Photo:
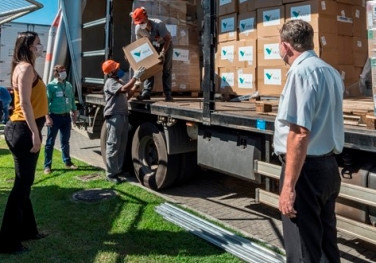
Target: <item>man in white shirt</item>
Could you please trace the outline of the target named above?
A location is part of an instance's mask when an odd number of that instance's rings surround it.
[[[283,228],[287,262],[319,262],[323,257],[331,262],[340,262],[340,258],[337,243],[335,208],[335,201],[338,195],[341,182],[337,163],[334,154],[341,153],[344,145],[344,133],[342,104],[344,87],[342,79],[337,71],[318,57],[313,50],[313,30],[310,24],[301,20],[292,20],[285,23],[280,31],[280,43],[279,48],[282,59],[291,66],[288,72],[287,80],[280,98],[278,114],[275,121],[274,148],[282,163],[282,168],[280,189],[279,208],[282,214]]]

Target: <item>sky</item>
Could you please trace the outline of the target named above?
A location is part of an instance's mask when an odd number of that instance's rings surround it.
[[[43,8],[37,10],[27,15],[25,15],[13,21],[16,22],[25,23],[36,24],[51,25],[57,13],[58,9],[58,0],[35,0],[38,2],[42,4],[43,4]]]

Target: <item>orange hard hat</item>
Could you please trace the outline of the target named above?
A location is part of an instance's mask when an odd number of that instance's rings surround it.
[[[137,24],[141,24],[145,17],[147,17],[147,13],[145,8],[143,7],[138,7],[140,8],[136,8],[132,13],[132,17],[135,25],[136,24],[137,26]]]
[[[102,65],[102,70],[104,74],[108,74],[118,69],[120,65],[119,63],[115,62],[116,61],[109,59],[111,60],[106,60]]]

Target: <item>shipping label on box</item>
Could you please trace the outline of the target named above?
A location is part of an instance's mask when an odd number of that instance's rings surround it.
[[[264,38],[260,38],[256,41],[258,41],[257,48],[258,46],[258,52],[257,54],[258,60],[257,62],[259,66],[283,66],[284,62],[281,58],[280,54],[279,53],[279,37],[266,37]]]
[[[257,12],[257,22],[258,20],[257,29],[257,36],[265,37],[270,36],[275,36],[279,35],[279,30],[282,26],[284,22],[284,5],[279,7],[263,9],[258,9]]]
[[[336,26],[332,26],[336,23],[337,3],[333,1],[318,1],[314,0],[312,1],[307,1],[299,3],[286,5],[286,21],[294,19],[301,19],[311,24],[313,28],[314,32],[324,32],[328,33],[337,34],[338,30]]]
[[[232,64],[234,64],[236,57],[236,43],[235,41],[231,41],[229,42],[221,43],[218,45],[217,58],[217,63],[219,67],[226,67],[235,66]]]
[[[238,82],[237,88],[240,89],[254,89],[255,83],[255,70],[251,71],[253,72],[249,72],[249,70],[245,69],[238,69],[237,72],[237,84]]]
[[[219,32],[218,41],[221,42],[229,41],[233,40],[237,40],[237,14],[230,14],[232,15],[228,15],[219,17]]]
[[[251,66],[255,67],[256,65],[255,61],[254,60],[255,56],[255,52],[254,50],[255,46],[238,46],[238,55],[237,53],[239,63],[240,65],[243,61],[246,65],[244,66]]]
[[[267,85],[278,85],[278,86],[282,85],[282,70],[280,69],[264,69],[264,84]]]
[[[239,35],[239,39],[247,39],[251,37],[256,38],[256,28],[257,24],[256,17],[256,12],[251,12],[247,13],[239,14],[238,18],[239,22],[238,21]]]
[[[144,66],[146,68],[145,72],[142,77],[142,80],[146,79],[152,76],[161,71],[163,67],[160,63],[158,56],[158,54],[152,45],[148,38],[142,38],[133,42],[127,46],[123,48],[124,54],[130,65],[133,70],[137,70],[140,66]]]
[[[190,62],[189,51],[190,50],[184,49],[174,48],[173,53],[173,60],[176,61],[180,61],[188,63]]]
[[[286,81],[286,76],[288,69],[288,68],[284,66],[282,67],[258,67],[257,72],[257,81],[258,85],[257,89],[258,91],[261,96],[280,96]]]
[[[221,80],[220,87],[221,89],[232,88],[235,86],[235,73],[233,72],[222,72],[220,78],[221,76]]]

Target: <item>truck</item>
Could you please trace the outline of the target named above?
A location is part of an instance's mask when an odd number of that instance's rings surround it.
[[[151,100],[141,101],[133,99],[129,101],[129,120],[130,126],[125,165],[137,178],[141,184],[156,191],[186,182],[196,174],[199,168],[211,170],[257,183],[261,186],[256,190],[256,201],[278,208],[278,186],[281,167],[279,160],[273,153],[273,142],[275,111],[278,105],[264,98],[259,101],[237,102],[219,100],[216,91],[215,55],[216,49],[216,0],[201,1],[197,9],[202,12],[200,25],[203,77],[199,83],[202,97],[177,97],[171,102],[165,102],[161,97],[153,96]],[[61,37],[67,40],[67,48],[52,56],[51,66],[56,62],[67,65],[71,81],[75,88],[79,105],[80,116],[75,129],[91,138],[100,138],[102,156],[105,156],[106,129],[103,114],[104,101],[102,89],[105,80],[100,68],[103,61],[110,58],[120,62],[122,68],[128,67],[122,52],[122,47],[132,42],[132,22],[129,14],[133,7],[133,1],[109,0],[90,0],[84,1],[60,0],[61,20],[65,26],[65,36],[56,35],[55,42],[62,41]],[[337,157],[342,177],[342,185],[336,208],[338,229],[368,242],[376,244],[376,130],[358,125],[350,125],[345,123],[345,150]],[[344,103],[355,105],[351,111],[356,111],[361,104],[369,105],[373,115],[373,100],[355,100]],[[267,113],[265,108],[271,108],[271,112]],[[57,60],[58,55],[66,60]],[[372,126],[373,117],[369,117]]]

